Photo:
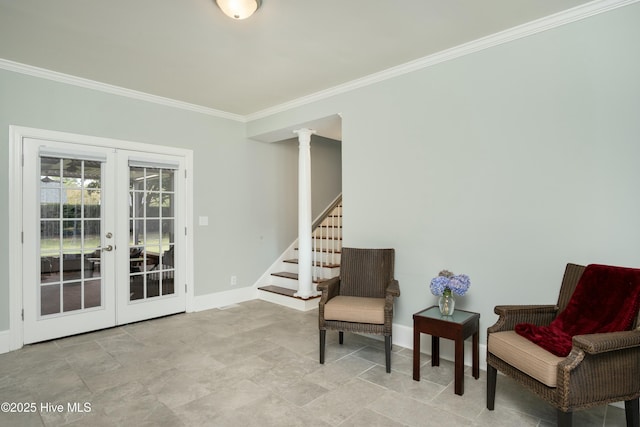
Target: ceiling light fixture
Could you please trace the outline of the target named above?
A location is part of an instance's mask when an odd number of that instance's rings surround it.
[[[245,19],[251,16],[261,5],[261,0],[215,0],[220,9],[228,16],[234,19],[239,20]]]

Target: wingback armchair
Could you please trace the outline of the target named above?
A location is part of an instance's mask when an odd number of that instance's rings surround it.
[[[392,322],[394,298],[400,295],[399,283],[394,278],[394,249],[367,249],[346,247],[342,249],[341,258],[340,276],[321,283],[317,286],[322,292],[319,308],[320,363],[324,364],[326,335],[327,330],[339,331],[339,343],[343,344],[344,331],[360,333],[384,335],[385,341],[386,373],[391,371]]]
[[[627,330],[612,332],[575,335],[566,343],[570,350],[568,356],[560,356],[548,351],[516,331],[519,327],[521,332],[528,327],[533,329],[550,325],[573,303],[572,298],[581,278],[585,272],[585,266],[567,264],[557,304],[547,305],[495,306],[495,312],[499,317],[496,323],[487,330],[487,408],[494,411],[495,401],[497,370],[513,379],[555,407],[558,426],[571,426],[573,411],[620,401],[625,401],[627,426],[639,427],[640,367],[640,319],[638,311],[638,293],[628,295],[628,300],[622,297],[620,303],[635,304],[629,311],[628,317],[631,323]],[[624,282],[638,281],[638,269],[626,269]],[[597,282],[603,290],[613,292],[618,283]],[[589,301],[593,308],[598,311],[598,301]],[[593,315],[585,313],[585,323],[593,319]],[[515,325],[530,325],[525,327]]]

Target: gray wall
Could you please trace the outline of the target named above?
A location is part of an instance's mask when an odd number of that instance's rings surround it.
[[[342,149],[341,142],[327,138],[316,136],[312,136],[311,145],[311,166],[312,198],[312,218],[315,219],[323,212],[342,190],[342,166],[341,153]],[[338,193],[335,189],[339,189]]]
[[[195,282],[195,295],[202,295],[229,289],[230,275],[237,275],[238,287],[252,285],[297,236],[297,181],[298,145],[282,143],[268,144],[247,139],[244,123],[117,96],[6,71],[0,70],[0,165],[7,172],[9,163],[8,125],[15,125],[184,148],[194,150]],[[8,204],[10,192],[19,190],[9,188],[8,173],[0,174],[0,223],[5,224],[0,230],[0,251],[6,256],[0,257],[0,332],[9,328],[8,225]],[[313,148],[314,157],[312,167],[319,169],[328,168],[340,177],[340,150],[335,142],[322,141]],[[340,191],[340,179],[314,181],[314,207],[328,204]],[[209,216],[209,226],[198,226],[197,216]]]
[[[403,293],[396,304],[396,323],[412,326],[411,314],[437,302],[428,289],[429,280],[444,268],[471,276],[472,285],[468,294],[458,299],[457,306],[481,313],[481,335],[496,319],[492,308],[498,304],[525,303],[555,303],[565,263],[603,263],[640,268],[640,62],[640,3],[613,11],[469,55],[249,123],[249,134],[260,134],[283,126],[341,112],[343,131],[342,147],[345,246],[396,247],[396,275]]]

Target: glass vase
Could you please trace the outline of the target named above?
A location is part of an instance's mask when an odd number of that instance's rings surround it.
[[[445,289],[442,296],[439,299],[439,307],[441,314],[445,316],[449,316],[453,315],[455,308],[455,299],[450,289]]]

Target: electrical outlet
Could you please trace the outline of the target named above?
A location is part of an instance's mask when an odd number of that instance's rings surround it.
[[[233,275],[232,274],[230,281],[230,285],[232,286],[236,286],[237,284],[237,276]]]

